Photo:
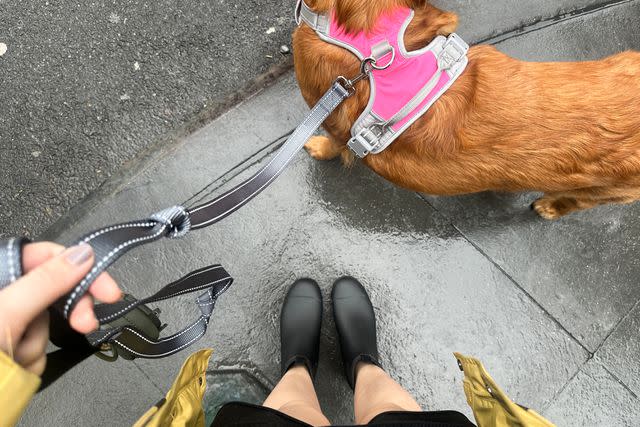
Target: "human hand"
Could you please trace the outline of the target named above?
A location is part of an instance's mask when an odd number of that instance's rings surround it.
[[[47,242],[24,245],[22,258],[25,275],[0,291],[0,350],[13,357],[15,361],[29,371],[39,376],[43,373],[46,363],[46,348],[49,337],[49,318],[47,308],[74,288],[93,266],[94,255],[91,246],[84,244],[66,249],[62,246]],[[121,299],[122,293],[115,282],[107,273],[102,273],[91,286],[88,293],[78,303],[68,319],[71,327],[80,333],[86,334],[94,330],[99,326],[93,310],[94,297],[104,303],[113,303]]]

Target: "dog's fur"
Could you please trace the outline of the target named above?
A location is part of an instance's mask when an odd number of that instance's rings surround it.
[[[640,199],[640,53],[628,51],[599,61],[568,63],[534,63],[515,60],[488,45],[470,48],[468,69],[428,112],[382,153],[365,157],[364,163],[383,177],[405,188],[436,195],[451,195],[484,191],[541,191],[546,194],[534,203],[535,210],[544,218],[554,219],[574,211],[609,203],[629,203]],[[338,21],[352,32],[369,31],[381,14],[400,5],[415,9],[415,17],[405,36],[406,49],[414,50],[425,46],[438,35],[448,35],[457,28],[457,15],[442,11],[422,0],[306,0],[308,5],[317,11],[327,11],[335,7]],[[339,75],[356,76],[359,66],[357,58],[346,50],[323,41],[308,27],[303,25],[293,34],[295,69],[303,96],[309,105],[315,104]],[[346,101],[324,124],[330,137],[314,137],[305,147],[315,159],[331,159],[341,155],[346,164],[354,160],[346,144],[350,137],[350,128],[364,109],[369,97],[369,83],[358,82],[356,95]]]

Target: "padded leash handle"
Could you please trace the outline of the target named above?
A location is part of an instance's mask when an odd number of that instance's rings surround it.
[[[218,297],[228,289],[234,281],[221,265],[213,265],[193,272],[179,280],[167,285],[150,297],[141,300],[129,301],[125,300],[114,304],[99,305],[95,307],[96,316],[101,324],[108,324],[132,311],[144,305],[169,299],[186,294],[203,291],[195,301],[198,308],[198,314],[197,318],[180,331],[166,338],[159,338],[151,337],[138,328],[128,325],[120,327],[102,329],[94,332],[87,336],[89,343],[96,347],[104,343],[109,343],[132,358],[160,358],[169,356],[178,352],[194,343],[205,334]]]
[[[145,358],[153,359],[170,356],[193,344],[205,334],[218,297],[232,285],[233,279],[221,265],[213,265],[192,272],[180,279],[165,286],[148,298],[138,300],[130,296],[115,304],[101,304],[94,306],[95,313],[102,327],[98,330],[85,336],[71,329],[62,311],[54,308],[50,308],[50,341],[61,349],[47,354],[48,363],[42,381],[40,391],[45,389],[72,368],[108,345],[114,350],[114,356],[119,355],[126,359]],[[103,271],[118,258],[103,249],[108,244],[113,245],[116,237],[120,239],[141,239],[129,245],[121,247],[120,254],[143,243],[143,238],[153,236],[146,241],[156,240],[159,230],[169,236],[178,236],[185,229],[174,225],[164,218],[177,218],[178,209],[171,209],[169,214],[154,216],[150,222],[131,223],[107,228],[92,234],[83,240],[102,250],[97,256],[107,260],[100,267]],[[154,312],[145,305],[196,292],[201,292],[196,301],[197,317],[185,327],[168,337],[160,338],[161,324]],[[25,239],[13,239],[0,242],[0,289],[10,285],[23,275],[22,262],[22,247],[29,241]],[[93,274],[95,278],[99,273],[94,266]],[[121,230],[128,230],[125,235]]]
[[[95,313],[102,328],[85,336],[72,330],[68,324],[63,311],[54,308],[50,309],[51,315],[50,340],[61,349],[72,349],[82,357],[77,362],[96,352],[101,345],[107,343],[118,348],[121,354],[127,355],[130,360],[137,357],[148,358],[159,358],[168,356],[178,352],[192,344],[204,335],[215,306],[218,297],[232,285],[233,279],[221,265],[213,265],[195,271],[176,281],[165,286],[153,295],[140,301],[132,297],[113,304],[100,304],[95,307]],[[93,248],[103,250],[96,253],[96,259],[103,259],[102,263],[98,261],[89,276],[95,277],[117,259],[113,249],[105,254],[106,243],[113,245],[115,237],[131,240],[133,236],[141,236],[152,237],[147,240],[140,237],[134,237],[135,242],[130,245],[118,245],[120,254],[147,241],[158,238],[159,231],[177,237],[185,228],[175,227],[170,223],[170,218],[178,218],[179,209],[173,208],[163,214],[155,215],[149,223],[131,223],[106,228],[97,232],[82,240],[87,243],[92,242]],[[133,311],[145,309],[147,304],[158,302],[194,292],[202,292],[196,300],[198,317],[175,334],[165,338],[159,338],[160,323],[152,327],[158,334],[150,333],[126,321],[115,322],[124,318]],[[12,239],[5,242],[0,241],[0,289],[8,286],[22,276],[22,248],[27,239]],[[145,320],[151,319],[151,315],[144,315]],[[60,301],[67,303],[69,298]],[[128,230],[125,235],[121,230]]]
[[[42,379],[40,391],[44,390],[67,372],[87,358],[103,350],[105,343],[113,352],[113,360],[120,356],[128,360],[139,358],[153,359],[166,357],[181,351],[196,342],[205,334],[218,297],[230,287],[233,280],[222,266],[214,265],[190,273],[181,279],[166,286],[152,296],[143,300],[137,300],[129,296],[116,304],[100,304],[95,307],[95,312],[101,324],[108,325],[86,336],[80,334],[72,330],[59,311],[52,310],[51,323],[51,341],[61,349],[47,354],[48,364]],[[166,338],[159,337],[162,327],[159,320],[146,304],[173,298],[180,295],[196,292],[205,290],[196,300],[199,316],[181,330]],[[128,317],[133,314],[137,316]]]

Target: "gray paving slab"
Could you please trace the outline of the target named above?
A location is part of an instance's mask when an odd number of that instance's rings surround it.
[[[461,351],[478,356],[516,400],[535,407],[547,406],[588,358],[588,353],[443,218],[413,193],[396,188],[361,166],[346,170],[338,163],[317,163],[303,153],[275,184],[243,209],[214,227],[193,234],[190,238],[138,250],[122,261],[112,272],[127,290],[141,296],[193,269],[214,262],[222,262],[237,279],[233,287],[220,300],[209,333],[195,348],[213,346],[216,367],[247,367],[258,370],[274,383],[279,377],[278,315],[287,287],[298,276],[316,277],[328,297],[333,279],[348,273],[361,278],[369,290],[378,315],[381,357],[389,372],[409,389],[426,408],[468,410],[461,385],[461,375],[451,352]],[[118,193],[107,199],[61,236],[64,241],[105,224],[135,218],[191,196],[213,181],[226,188],[256,168],[279,135],[286,135],[307,111],[291,76],[188,138],[180,148],[138,174]],[[343,377],[336,345],[336,337],[327,301],[317,388],[324,411],[334,422],[351,422],[351,394]],[[136,361],[137,365],[159,389],[167,388],[186,354],[157,361]],[[237,124],[247,117],[262,114],[262,109],[283,93],[290,95],[278,108],[279,118],[252,129],[256,134],[269,136],[272,140],[255,139]],[[175,328],[194,313],[185,309],[189,299],[163,304],[164,319]],[[82,423],[88,420],[87,415],[66,401],[49,400],[49,409],[72,414]],[[154,403],[160,395],[152,389],[140,390],[138,398]],[[99,425],[107,421],[107,415],[97,407],[90,419]],[[263,148],[259,155],[224,173],[242,158]],[[86,401],[95,397],[90,388],[86,388]],[[28,419],[30,426],[39,423],[35,414]],[[135,389],[137,383],[116,375]],[[132,417],[138,406],[133,406],[128,415]],[[208,191],[220,193],[215,184]]]
[[[63,381],[59,381],[35,396],[18,425],[31,426],[49,425],[54,426],[123,426],[132,425],[137,419],[139,414],[143,414],[154,402],[149,403],[148,396],[162,396],[159,389],[148,379],[146,374],[133,364],[108,363],[92,357],[67,374]]]
[[[558,426],[576,427],[588,426],[627,427],[640,425],[640,400],[606,370],[604,366],[595,361],[590,361],[584,367],[568,385],[549,408],[543,412],[545,416],[557,423]]]
[[[640,396],[640,364],[638,359],[640,352],[640,305],[637,305],[623,320],[620,324],[607,339],[604,344],[596,354],[596,358],[614,375],[623,382],[636,396]]]
[[[509,275],[539,302],[591,351],[595,351],[605,338],[640,298],[640,289],[637,285],[640,268],[637,255],[640,233],[639,206],[623,207],[606,207],[569,216],[557,222],[548,222],[538,218],[527,208],[537,195],[482,194],[453,198],[429,198],[430,202],[453,222],[460,231],[490,257]],[[640,33],[628,29],[640,27],[640,2],[626,2],[610,8],[575,17],[521,36],[509,39],[498,45],[501,49],[520,58],[534,60],[591,59],[627,49],[640,49]]]

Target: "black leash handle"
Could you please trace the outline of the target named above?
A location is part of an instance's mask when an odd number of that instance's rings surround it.
[[[95,307],[96,316],[101,324],[109,323],[124,316],[128,313],[140,306],[173,298],[180,295],[203,291],[195,301],[198,308],[198,317],[188,325],[173,335],[163,338],[150,338],[142,331],[129,325],[117,328],[102,329],[92,333],[87,336],[89,343],[96,348],[103,343],[110,343],[134,357],[150,358],[160,358],[169,356],[178,352],[194,343],[205,334],[218,297],[232,285],[233,279],[221,265],[213,265],[190,273],[186,276],[164,287],[150,297],[140,300],[132,301],[123,301],[113,304],[99,305]]]

